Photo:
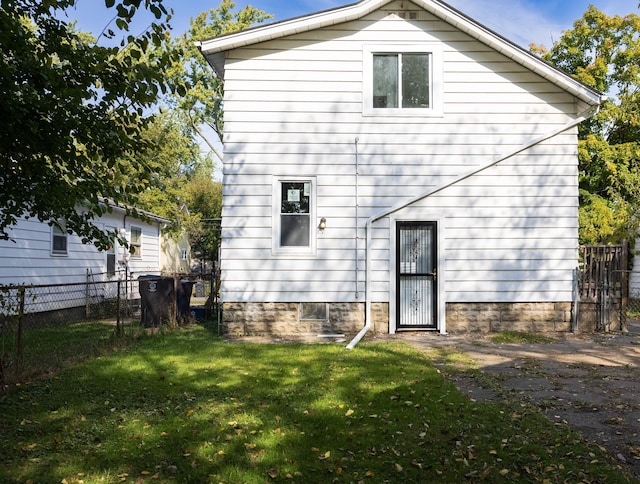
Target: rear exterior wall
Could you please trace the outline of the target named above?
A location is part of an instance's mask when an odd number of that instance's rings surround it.
[[[401,5],[398,1],[359,20],[230,51],[226,62],[225,85],[224,188],[222,222],[222,295],[229,329],[238,327],[241,304],[258,320],[255,305],[312,302],[361,305],[365,292],[365,220],[391,206],[445,183],[571,121],[579,107],[574,97],[444,22],[421,10],[418,20],[407,21],[391,13]],[[373,224],[370,248],[372,302],[388,309],[378,327],[387,331],[394,297],[395,222],[403,220],[438,220],[439,238],[439,277],[447,325],[455,325],[459,304],[549,305],[571,302],[572,272],[577,263],[577,132],[570,130]],[[364,60],[369,45],[433,45],[442,51],[442,114],[435,116],[371,116],[363,110]],[[273,186],[278,177],[303,177],[315,179],[316,219],[326,218],[327,229],[315,233],[315,253],[288,258],[273,252]],[[350,316],[342,328],[362,327],[364,312],[354,321]],[[567,319],[564,308],[556,314],[559,325]]]

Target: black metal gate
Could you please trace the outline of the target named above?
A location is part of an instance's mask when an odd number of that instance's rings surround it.
[[[437,226],[435,222],[397,222],[397,313],[398,329],[435,329],[437,325],[436,311],[437,305],[437,267],[436,232]]]

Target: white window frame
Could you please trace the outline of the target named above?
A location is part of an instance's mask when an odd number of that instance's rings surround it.
[[[142,228],[137,226],[131,225],[130,228],[130,237],[129,242],[130,250],[130,254],[132,258],[141,259],[143,252],[143,232]],[[139,243],[135,244],[133,238],[134,230],[139,231],[140,235]],[[135,251],[131,252],[131,248],[135,247],[139,247],[138,253]]]
[[[117,237],[113,234],[109,246],[105,252],[106,258],[105,273],[106,271],[107,276],[112,277],[116,275],[118,268],[118,263],[117,258],[118,250]],[[106,230],[112,234],[117,232],[116,227],[111,226],[107,226]],[[109,262],[110,257],[113,262],[111,269]]]
[[[69,239],[68,234],[66,231],[66,223],[60,219],[58,222],[61,228],[57,227],[55,224],[51,225],[51,256],[68,256],[69,252]],[[65,242],[64,243],[65,250],[55,249],[55,238],[63,238]]]
[[[419,44],[392,44],[378,45],[372,44],[363,46],[363,116],[404,116],[443,117],[443,54],[441,45],[433,43],[421,43]],[[404,54],[419,53],[430,54],[430,108],[373,108],[373,58],[375,54]]]
[[[272,255],[285,255],[289,256],[294,255],[315,255],[317,246],[317,186],[316,177],[312,176],[273,176],[272,191]],[[309,222],[309,247],[289,246],[280,246],[281,234],[280,210],[281,208],[281,184],[286,182],[305,183],[310,183],[311,187],[309,217]]]

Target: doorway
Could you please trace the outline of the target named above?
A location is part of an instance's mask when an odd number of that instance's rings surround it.
[[[396,275],[397,293],[396,316],[398,330],[417,329],[437,329],[437,222],[397,222],[396,226],[397,234]]]

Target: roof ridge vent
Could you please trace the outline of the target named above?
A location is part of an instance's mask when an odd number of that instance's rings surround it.
[[[408,20],[418,20],[419,18],[419,11],[415,10],[411,11],[394,11],[390,14],[395,15],[403,19]]]

